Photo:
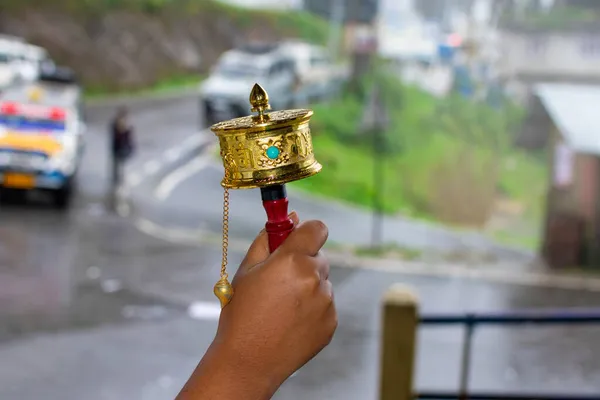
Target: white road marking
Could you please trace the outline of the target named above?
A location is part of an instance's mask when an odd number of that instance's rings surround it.
[[[126,186],[127,185],[122,185],[118,187],[115,193],[115,195],[118,199],[122,199],[125,197],[126,197],[128,189]]]
[[[91,266],[87,269],[86,274],[87,278],[91,280],[95,280],[100,278],[102,274],[102,272],[100,268],[96,266]]]
[[[165,158],[167,162],[173,162],[180,158],[182,154],[182,150],[178,147],[174,147],[169,150],[165,153]]]
[[[93,204],[89,204],[87,208],[87,212],[91,215],[97,217],[99,217],[106,214],[106,210],[103,204],[99,203],[91,203]]]
[[[114,293],[120,291],[123,287],[123,285],[121,281],[117,279],[108,279],[103,281],[102,281],[100,285],[102,289],[105,293]]]
[[[188,310],[188,314],[191,318],[201,320],[218,320],[220,316],[221,310],[219,303],[213,302],[194,302],[189,305]]]
[[[220,172],[223,172],[223,164],[219,162],[214,159],[211,159],[208,167]]]
[[[183,182],[209,165],[210,156],[211,152],[214,148],[214,146],[209,146],[206,152],[199,157],[175,170],[161,180],[154,191],[154,195],[158,200],[163,201],[169,197],[176,187],[180,185]]]
[[[144,164],[143,169],[146,175],[152,175],[156,173],[160,170],[161,166],[160,162],[156,160],[150,160]]]
[[[126,179],[126,183],[129,188],[137,186],[142,182],[142,176],[139,174],[136,173],[132,173],[128,175]]]
[[[127,201],[123,200],[124,201],[119,201],[117,204],[117,211],[118,215],[124,218],[129,216],[131,213],[131,208]]]
[[[194,236],[190,236],[187,232],[179,230],[171,229],[164,227],[146,219],[140,219],[135,220],[134,224],[138,230],[150,236],[169,242],[176,244],[189,243],[197,244],[202,243],[205,239],[202,233],[196,231]]]
[[[157,225],[148,220],[144,219],[138,219],[135,224],[138,229],[143,232],[150,235],[154,235],[155,230],[155,226],[157,226]]]
[[[134,167],[132,172],[128,173],[125,182],[125,188],[123,188],[123,195],[127,196],[132,188],[140,185],[145,179],[149,178],[156,173],[167,164],[175,162],[182,156],[185,151],[193,148],[203,143],[208,143],[212,138],[207,134],[211,131],[206,130],[187,137],[177,145],[173,146],[154,158],[141,165]]]
[[[210,132],[209,130],[204,130],[194,135],[188,137],[184,140],[182,141],[180,145],[182,149],[185,149],[202,143],[209,140],[209,136]]]

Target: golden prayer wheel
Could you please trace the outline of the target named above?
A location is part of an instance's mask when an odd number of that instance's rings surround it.
[[[315,175],[322,168],[314,156],[309,121],[313,114],[312,110],[304,109],[284,110],[264,113],[270,109],[268,93],[259,85],[255,84],[250,95],[251,111],[259,113],[255,115],[242,117],[218,123],[209,128],[218,136],[225,173],[222,183],[222,187],[235,189],[248,188],[257,188],[270,185],[283,184]]]
[[[282,110],[268,113],[271,108],[268,94],[259,84],[255,84],[249,96],[250,110],[256,114],[217,123],[210,128],[218,138],[224,170],[224,177],[221,183],[224,189],[223,236],[223,256],[221,268],[221,278],[213,289],[223,308],[232,299],[233,291],[226,272],[229,218],[229,189],[241,189],[260,188],[264,208],[267,214],[266,230],[269,238],[269,247],[272,252],[281,244],[293,229],[293,223],[288,215],[288,203],[284,184],[317,174],[323,168],[314,157],[309,121],[313,114],[313,110],[303,109]]]

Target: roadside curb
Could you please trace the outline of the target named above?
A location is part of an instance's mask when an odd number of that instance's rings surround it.
[[[580,290],[600,292],[600,278],[591,277],[586,275],[569,275],[547,272],[539,272],[515,269],[508,271],[500,263],[494,266],[479,265],[470,267],[455,263],[430,263],[383,258],[381,259],[355,256],[337,252],[327,251],[328,257],[333,264],[349,268],[377,270],[377,271],[421,276],[455,278],[488,281],[496,283],[513,285],[543,287],[571,290]]]
[[[380,258],[354,254],[350,250],[325,249],[332,264],[340,267],[375,270],[385,272],[419,276],[454,277],[493,281],[499,283],[560,288],[575,290],[600,291],[600,278],[585,276],[568,276],[543,272],[538,272],[514,267],[514,263],[470,262],[425,261],[405,260],[394,258]],[[192,246],[207,245],[222,246],[220,234],[207,231],[186,229],[161,225],[139,214],[132,216],[134,225],[140,231],[148,235],[174,244]],[[132,192],[135,187],[150,180],[159,181],[176,169],[204,153],[217,142],[208,130],[204,130],[189,138],[196,137],[191,145],[182,143],[174,148],[179,151],[179,156],[162,164],[162,168],[149,176],[145,176],[137,185],[128,185],[123,195],[132,201]],[[230,237],[229,246],[231,251],[246,252],[252,241]]]
[[[600,292],[600,278],[593,277],[586,275],[567,275],[558,273],[542,272],[514,268],[514,264],[510,264],[510,271],[507,263],[491,265],[480,264],[476,266],[466,266],[460,263],[411,261],[392,258],[380,258],[359,256],[346,252],[325,248],[325,252],[331,264],[343,268],[351,268],[359,270],[368,270],[414,276],[467,279],[514,285]],[[213,245],[221,248],[221,236],[215,233],[198,230],[187,230],[162,226],[144,218],[139,218],[134,223],[138,230],[150,236],[175,244],[197,247],[201,245]],[[233,238],[229,238],[229,251],[246,252],[252,241]]]
[[[529,250],[513,246],[504,245],[495,241],[491,238],[477,231],[461,230],[430,221],[419,219],[413,219],[399,215],[390,217],[408,221],[412,224],[425,228],[439,231],[445,234],[458,235],[462,235],[466,237],[471,237],[479,241],[486,242],[490,249],[497,253],[503,253],[513,258],[521,258],[533,256],[533,252]],[[320,202],[333,204],[352,209],[360,209],[366,212],[373,213],[373,210],[363,207],[358,206],[347,201],[334,198],[329,198],[324,196],[312,195],[306,191],[292,186],[287,191],[293,195],[306,201]]]

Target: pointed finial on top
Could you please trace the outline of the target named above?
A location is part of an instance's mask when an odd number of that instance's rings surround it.
[[[267,93],[257,82],[253,87],[250,94],[249,100],[252,107],[251,110],[253,112],[258,112],[258,115],[254,118],[262,122],[267,119],[268,116],[264,114],[264,111],[271,109],[269,102],[269,98]]]

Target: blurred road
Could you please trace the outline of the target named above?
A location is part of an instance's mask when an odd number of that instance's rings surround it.
[[[143,192],[143,199],[152,199],[141,214],[158,224],[192,231],[199,229],[219,234],[221,230],[223,192],[220,183],[223,176],[223,167],[214,160],[209,153],[199,162],[195,160],[174,171],[159,182],[149,193]],[[530,260],[532,255],[523,251],[510,249],[496,244],[479,234],[454,231],[427,223],[399,217],[390,217],[385,219],[383,227],[383,243],[393,243],[413,249],[447,251],[468,251],[486,254],[499,258],[507,259],[521,264]],[[363,209],[338,203],[334,203],[309,197],[292,189],[289,194],[290,206],[298,212],[301,218],[320,219],[326,221],[330,230],[330,241],[342,244],[370,246],[372,214]],[[257,227],[264,224],[264,211],[260,202],[260,192],[256,190],[232,190],[230,212],[231,223],[230,232],[233,237],[251,240]]]
[[[62,321],[64,310],[75,305],[77,309],[66,311],[78,314],[76,324],[94,320],[112,319],[121,312],[122,303],[116,302],[115,307],[102,302],[102,291],[99,287],[79,289],[88,267],[94,267],[97,263],[93,256],[93,251],[98,251],[126,233],[121,228],[105,237],[99,225],[88,231],[84,229],[91,221],[100,220],[105,228],[121,221],[108,209],[109,203],[108,124],[117,105],[110,106],[97,106],[87,110],[89,132],[86,144],[87,148],[79,176],[77,197],[71,209],[64,213],[58,212],[44,202],[45,198],[32,198],[28,204],[1,207],[0,212],[2,222],[0,233],[0,322],[0,337],[13,336],[21,330],[34,329],[38,326],[51,327],[71,322]],[[160,169],[160,157],[168,146],[180,145],[190,138],[190,126],[196,123],[196,110],[189,98],[133,103],[131,109],[133,122],[136,127],[139,153],[128,168],[134,178]],[[173,118],[169,124],[162,123],[164,116],[163,111]],[[100,303],[101,313],[94,304],[97,299]],[[73,297],[84,301],[70,301]]]
[[[117,215],[104,207],[107,184],[106,123],[113,110],[102,106],[89,111],[90,138],[80,184],[80,194],[72,210],[61,215],[43,203],[1,208],[0,247],[0,399],[39,400],[172,399],[205,350],[214,333],[219,309],[211,289],[218,275],[220,253],[212,246],[199,244],[193,247],[170,243],[142,234],[130,222],[145,218],[176,227],[218,229],[220,218],[219,170],[209,167],[181,175],[167,191],[161,172],[167,160],[176,161],[175,153],[199,143],[188,139],[196,124],[195,100],[188,98],[132,106],[141,154],[131,167],[130,174],[140,180],[132,189],[133,206],[128,218]],[[423,311],[499,310],[525,307],[592,306],[600,303],[600,293],[514,285],[501,285],[449,277],[431,278],[334,266],[332,274],[340,316],[340,327],[332,345],[284,386],[276,399],[374,399],[377,390],[379,317],[379,299],[392,282],[403,282],[415,288],[422,301]],[[600,391],[600,347],[597,340],[600,328],[534,328],[492,329],[476,333],[473,388],[579,391]],[[456,388],[461,337],[459,331],[442,329],[423,332],[419,342],[418,386],[431,389]],[[235,192],[232,201],[232,229],[237,237],[254,236],[264,221],[254,192]],[[360,214],[350,221],[359,228],[338,229],[336,220],[352,215],[343,207],[338,207],[339,217],[320,203],[296,197],[293,204],[304,215],[333,221],[332,236],[351,239],[367,220]],[[405,237],[431,237],[417,229],[406,231]],[[242,254],[233,252],[230,265],[237,265]],[[159,178],[141,182],[141,177],[154,174]],[[162,197],[154,197],[162,183]],[[245,196],[253,196],[246,206]]]
[[[93,262],[100,270],[100,274],[85,274],[74,267],[71,275],[64,273],[48,291],[64,292],[64,300],[74,311],[65,316],[65,325],[53,327],[55,333],[29,332],[0,345],[0,398],[26,400],[130,399],[135,400],[172,399],[208,345],[215,331],[218,306],[212,298],[211,288],[218,273],[219,252],[211,248],[168,245],[130,230],[122,220],[107,222],[105,217],[96,217],[81,225],[76,263]],[[423,311],[496,310],[528,307],[572,306],[598,304],[600,293],[498,285],[444,278],[417,278],[404,275],[333,267],[332,275],[340,317],[340,326],[332,345],[285,384],[276,399],[376,399],[379,347],[379,298],[392,282],[402,282],[415,288],[423,303]],[[489,329],[476,333],[472,388],[495,390],[547,390],[598,393],[600,385],[595,377],[600,373],[600,348],[595,339],[600,332],[598,328],[527,328]],[[457,381],[461,334],[460,330],[441,329],[422,332],[419,343],[418,387],[432,389],[455,389]],[[79,280],[78,293],[87,294],[87,300],[69,287]],[[240,253],[231,256],[232,266],[240,261]],[[113,282],[122,282],[121,290]]]
[[[150,178],[135,186],[130,195],[137,210],[136,215],[157,225],[190,231],[206,232],[221,234],[222,192],[220,184],[223,174],[222,166],[215,155],[216,140],[210,131],[204,130],[195,134],[187,144],[188,149],[180,152],[188,155],[195,150],[191,157],[180,157],[180,162],[170,168],[159,168],[161,158],[152,153],[141,169],[142,173],[152,171]],[[531,260],[533,255],[526,251],[517,250],[498,245],[480,234],[454,231],[444,227],[400,217],[389,217],[384,220],[382,240],[385,244],[392,243],[412,249],[465,252],[474,252],[522,264]],[[370,245],[372,214],[361,208],[309,197],[291,187],[290,192],[290,204],[304,218],[317,218],[327,221],[330,231],[330,241],[341,244],[360,245]],[[195,99],[179,99],[175,104],[167,107],[175,113],[142,110],[137,118],[148,133],[160,131],[163,139],[177,137],[174,143],[181,141],[185,134],[180,128],[186,120],[188,124],[188,133],[195,128],[196,114]],[[258,190],[243,190],[231,192],[232,205],[230,213],[232,220],[231,233],[233,237],[251,240],[258,226],[264,224],[264,211],[260,203]],[[161,148],[157,141],[162,140],[160,135],[151,135],[150,147]],[[133,181],[138,184],[140,174],[134,173]],[[171,151],[165,151],[166,159]]]

